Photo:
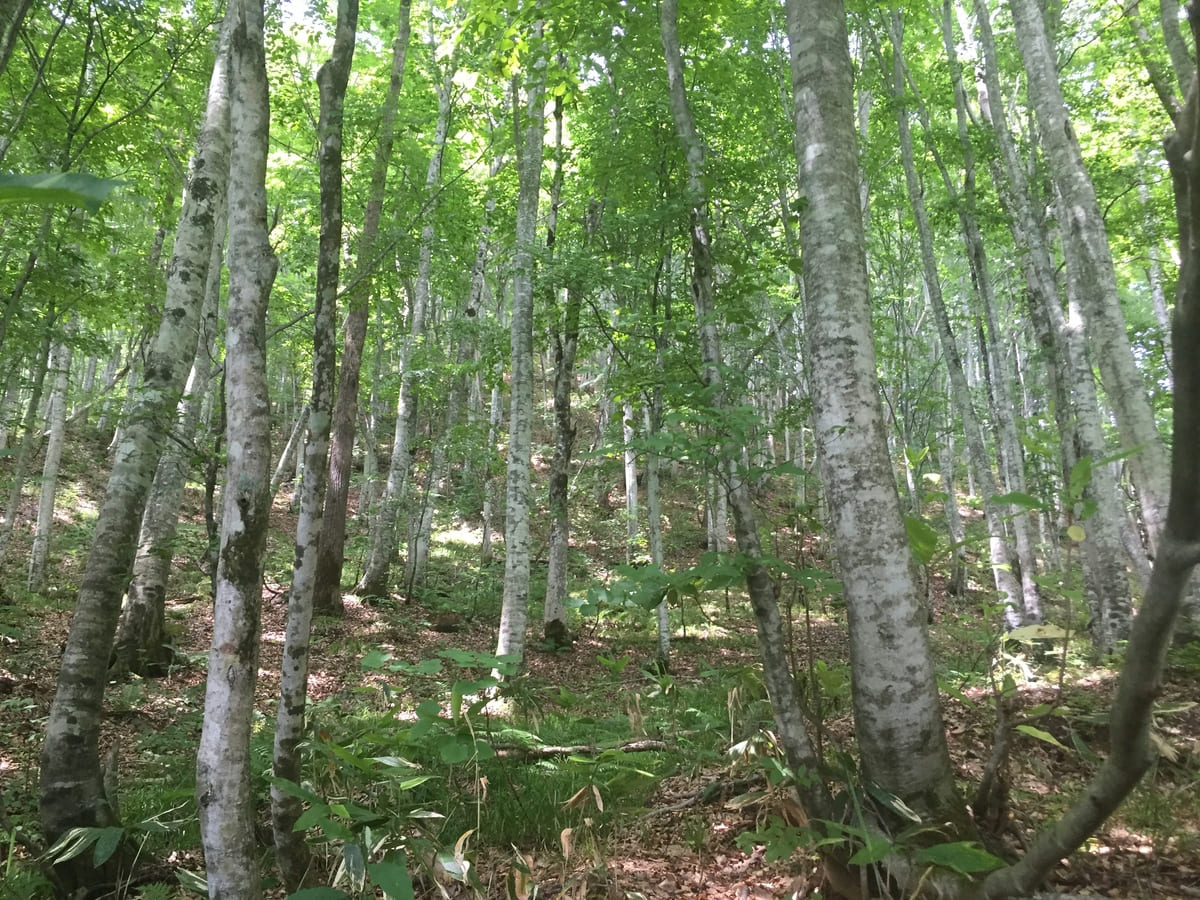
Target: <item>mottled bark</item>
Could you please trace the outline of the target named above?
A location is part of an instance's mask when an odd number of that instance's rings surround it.
[[[24,493],[25,481],[29,466],[40,445],[40,432],[38,428],[38,415],[49,365],[52,341],[49,327],[51,323],[47,323],[38,353],[33,363],[33,383],[22,420],[20,441],[14,459],[8,495],[3,520],[0,524],[0,563],[6,557]]]
[[[513,266],[513,295],[510,328],[510,401],[505,503],[505,569],[503,599],[496,655],[510,655],[523,660],[528,609],[530,572],[531,454],[533,407],[533,284],[538,207],[541,186],[544,142],[544,101],[547,60],[544,47],[537,46],[525,70],[525,123],[518,155],[518,189],[516,213],[516,244]],[[538,46],[543,42],[542,23],[536,22],[531,40]]]
[[[388,92],[380,112],[380,127],[372,171],[370,188],[358,249],[355,278],[347,293],[347,313],[331,434],[328,483],[325,496],[314,591],[315,611],[327,614],[342,613],[341,582],[344,554],[347,505],[352,474],[352,461],[362,357],[366,336],[373,271],[377,263],[374,257],[395,133],[395,124],[410,34],[411,0],[400,0],[397,35],[394,41]]]
[[[326,472],[336,369],[336,300],[339,283],[343,230],[343,108],[354,52],[359,0],[339,0],[334,44],[329,60],[318,70],[319,104],[318,137],[321,217],[314,310],[312,395],[308,405],[308,424],[292,580],[288,606],[273,753],[274,777],[298,784],[301,780],[299,744],[304,734],[314,583],[326,485]],[[276,857],[286,889],[294,891],[304,884],[310,857],[304,833],[293,828],[303,811],[303,801],[274,784],[271,789],[271,816]]]
[[[815,434],[849,618],[856,730],[865,776],[938,821],[964,822],[963,804],[954,787],[918,587],[887,447],[877,382],[860,203],[851,68],[842,0],[787,0],[787,14],[796,128],[800,149],[800,184],[809,201],[801,215],[805,318]]]
[[[196,345],[196,326],[206,284],[216,207],[224,193],[228,167],[227,85],[225,55],[219,52],[209,92],[209,102],[174,243],[161,322],[146,352],[143,375],[133,397],[96,525],[58,678],[57,691],[49,713],[41,763],[40,808],[44,836],[51,842],[72,827],[114,825],[115,816],[103,789],[98,746],[103,690],[122,597],[128,584],[142,513],[167,430],[172,421]],[[69,864],[63,880],[90,877],[87,854]]]

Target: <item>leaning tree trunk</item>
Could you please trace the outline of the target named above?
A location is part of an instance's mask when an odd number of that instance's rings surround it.
[[[453,67],[448,64],[438,87],[438,116],[435,128],[433,152],[428,163],[425,184],[426,222],[422,229],[418,265],[408,332],[402,339],[399,355],[400,383],[396,425],[387,479],[378,510],[371,523],[367,564],[355,591],[361,595],[387,597],[391,566],[398,549],[398,530],[412,469],[412,431],[416,423],[417,383],[412,365],[413,356],[424,339],[425,323],[431,303],[432,257],[436,235],[434,220],[438,186],[451,112]]]
[[[318,126],[321,215],[314,313],[312,394],[310,401],[294,565],[288,608],[273,755],[273,776],[298,784],[301,779],[299,745],[304,733],[316,561],[322,522],[333,393],[336,371],[336,328],[335,305],[339,282],[343,228],[342,181],[343,106],[353,57],[358,16],[358,0],[338,0],[335,42],[329,59],[318,71],[320,110]],[[271,789],[272,821],[276,858],[288,891],[300,889],[311,860],[304,833],[294,828],[303,810],[302,800],[275,783]]]
[[[1063,817],[1042,830],[1019,863],[988,875],[981,887],[986,898],[1027,896],[1063,859],[1080,846],[1120,804],[1157,758],[1150,736],[1155,700],[1161,696],[1162,673],[1173,629],[1182,607],[1191,573],[1200,560],[1200,463],[1193,449],[1200,443],[1200,241],[1195,230],[1200,216],[1200,85],[1194,80],[1186,107],[1179,121],[1178,133],[1167,140],[1167,155],[1174,184],[1182,263],[1177,288],[1173,341],[1177,351],[1174,399],[1174,448],[1170,481],[1170,500],[1165,529],[1157,539],[1158,550],[1149,591],[1134,622],[1110,716],[1110,743],[1108,756],[1091,783]],[[1193,19],[1193,31],[1200,29],[1200,21]]]
[[[171,423],[195,349],[197,321],[206,284],[216,207],[225,192],[229,155],[227,55],[219,52],[214,67],[204,127],[200,136],[175,241],[161,323],[146,353],[143,375],[122,432],[81,583],[74,617],[61,662],[57,691],[49,713],[41,759],[40,810],[44,836],[51,842],[71,828],[115,825],[116,814],[104,792],[98,747],[103,693],[115,629],[135,552],[139,525],[166,431]],[[93,877],[85,856],[70,863],[63,875],[66,882]],[[228,33],[232,16],[227,16],[224,34]]]
[[[759,649],[763,658],[764,676],[777,727],[790,766],[795,773],[819,771],[820,762],[808,735],[795,683],[791,675],[774,583],[763,562],[756,514],[744,476],[735,470],[742,456],[735,438],[723,437],[717,461],[733,513],[738,548],[745,558],[747,589],[756,618]],[[689,208],[692,264],[691,291],[700,340],[703,384],[711,391],[713,407],[720,411],[729,405],[723,378],[721,348],[715,313],[714,277],[709,220],[705,149],[693,120],[683,80],[683,68],[677,28],[677,0],[661,0],[660,27],[668,80],[668,100],[687,165],[686,200]],[[827,815],[832,805],[822,782],[796,780],[807,811],[814,816]]]
[[[172,550],[188,476],[199,450],[192,437],[197,434],[202,404],[210,390],[213,344],[217,326],[224,246],[225,216],[222,208],[215,225],[204,302],[199,325],[195,357],[173,435],[167,440],[155,474],[140,531],[131,582],[122,608],[109,676],[123,678],[132,673],[141,676],[163,674],[173,658],[165,626],[165,601],[173,555]]]
[[[814,429],[849,616],[855,719],[864,775],[917,810],[958,827],[966,820],[962,802],[955,791],[925,627],[925,620],[887,446],[876,375],[854,125],[851,60],[848,52],[844,6],[841,0],[787,0],[787,12],[800,182],[809,202],[801,215],[805,317]]]
[[[530,562],[531,456],[533,405],[533,283],[538,206],[542,177],[544,137],[545,49],[538,46],[526,72],[526,125],[518,159],[518,189],[516,219],[516,246],[513,267],[513,295],[510,328],[511,338],[509,436],[505,503],[505,576],[497,655],[510,655],[520,662],[523,658],[529,598]],[[542,44],[542,22],[535,24],[532,41]]]
[[[380,112],[380,128],[372,170],[370,188],[359,244],[356,270],[353,281],[347,288],[348,297],[343,350],[333,414],[329,461],[329,478],[324,504],[314,591],[315,611],[327,614],[340,614],[343,610],[340,587],[344,557],[345,533],[362,358],[366,335],[373,272],[378,263],[375,253],[389,166],[392,156],[396,118],[410,34],[411,0],[400,0],[397,35],[394,42],[388,92]]]
[[[209,658],[204,717],[197,758],[196,783],[200,826],[210,897],[226,900],[256,900],[261,894],[255,833],[256,811],[252,794],[250,741],[258,657],[258,636],[264,556],[270,509],[270,422],[266,366],[265,314],[277,264],[268,236],[265,180],[269,131],[269,104],[261,0],[230,0],[229,9],[234,23],[230,55],[232,158],[229,179],[229,296],[226,323],[226,472],[213,619],[213,643]]]
[[[38,513],[29,565],[28,587],[30,591],[42,592],[46,585],[46,569],[53,519],[58,475],[65,440],[66,424],[66,401],[72,353],[69,345],[64,342],[55,346],[50,365],[54,378],[48,404],[47,421],[48,436],[39,495]]]

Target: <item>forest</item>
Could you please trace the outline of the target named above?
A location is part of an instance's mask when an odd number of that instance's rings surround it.
[[[1199,7],[1174,0],[195,0],[4,0],[0,5],[0,795],[0,899],[53,898],[706,900],[1200,896],[1200,532],[1200,156]]]

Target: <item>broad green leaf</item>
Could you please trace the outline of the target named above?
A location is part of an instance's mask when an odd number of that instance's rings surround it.
[[[104,865],[116,851],[122,839],[124,831],[120,826],[110,826],[101,829],[93,849],[93,864],[97,867]]]
[[[851,857],[849,862],[854,865],[869,865],[880,862],[888,856],[893,850],[892,842],[879,836],[871,835],[866,841],[865,845],[856,851]]]
[[[470,739],[456,735],[446,735],[438,741],[438,751],[442,761],[452,766],[469,760],[473,754],[474,746]]]
[[[970,842],[954,842],[936,845],[919,850],[915,857],[918,862],[930,864],[950,869],[966,876],[994,870],[1005,865],[1002,860]]]
[[[24,202],[42,205],[65,204],[84,208],[95,214],[114,190],[126,182],[77,173],[45,173],[41,174],[0,175],[0,204]]]
[[[176,877],[179,882],[185,889],[198,894],[204,897],[208,898],[208,890],[206,878],[203,875],[186,870],[181,869],[176,871]]]
[[[414,900],[414,891],[411,877],[403,861],[397,862],[387,861],[368,865],[368,874],[377,887],[382,888],[389,900]]]
[[[1059,741],[1050,733],[1026,724],[1016,726],[1017,731],[1038,739],[1044,742],[1065,750],[1069,749]]]
[[[905,517],[905,528],[908,535],[910,545],[914,553],[923,565],[928,565],[932,560],[937,548],[938,538],[937,532],[926,522],[921,518],[909,515]]]
[[[90,827],[77,827],[68,831],[47,851],[47,855],[56,865],[75,858],[84,852],[96,842],[102,829]]]
[[[350,895],[343,891],[329,887],[316,887],[312,888],[306,888],[289,895],[287,900],[348,900]]]
[[[1067,527],[1066,533],[1069,539],[1077,543],[1082,543],[1086,538],[1086,532],[1079,524],[1073,524]]]
[[[360,667],[364,670],[376,670],[384,667],[393,657],[390,653],[377,649],[375,649],[366,654],[360,662]]]
[[[1016,491],[998,495],[992,498],[994,503],[1000,505],[1012,505],[1021,507],[1032,510],[1045,510],[1045,504],[1037,498],[1027,493]]]

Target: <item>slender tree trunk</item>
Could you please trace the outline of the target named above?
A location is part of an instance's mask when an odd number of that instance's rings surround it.
[[[553,399],[555,430],[555,448],[550,467],[548,504],[551,520],[543,626],[543,639],[553,647],[567,647],[571,643],[565,603],[568,582],[570,527],[569,476],[576,430],[571,409],[571,396],[578,343],[581,302],[580,290],[568,282],[561,314],[552,334],[554,361]],[[555,132],[555,167],[551,190],[547,237],[548,251],[553,252],[557,235],[558,213],[564,180],[564,139],[563,106],[561,98],[556,98],[554,108]],[[588,233],[592,231],[593,217],[589,210]]]
[[[172,421],[195,348],[197,321],[206,284],[216,207],[225,192],[229,155],[228,84],[225,53],[219,51],[209,92],[209,103],[177,232],[169,271],[162,320],[146,354],[143,376],[124,426],[93,537],[58,678],[57,691],[49,713],[41,759],[40,812],[44,836],[51,842],[73,827],[114,825],[116,817],[103,788],[98,746],[103,689],[122,597],[128,584],[141,518],[166,431]],[[93,877],[85,855],[65,867],[62,878],[69,884]]]
[[[1013,0],[1009,5],[1027,75],[1030,102],[1037,115],[1040,136],[1058,198],[1057,206],[1068,280],[1072,284],[1086,319],[1089,346],[1094,352],[1107,396],[1117,418],[1123,449],[1133,451],[1129,461],[1152,542],[1163,529],[1168,489],[1168,459],[1128,338],[1102,213],[1068,115],[1058,79],[1056,59],[1037,0]]]
[[[650,563],[660,571],[664,564],[664,554],[660,489],[660,478],[661,462],[658,453],[652,449],[647,452],[646,478],[647,537]],[[665,673],[669,668],[671,635],[668,604],[665,598],[656,608],[657,650],[656,662],[659,670]],[[653,390],[649,403],[643,407],[646,432],[649,443],[653,446],[656,437],[660,434],[663,411],[662,390],[656,386]]]
[[[639,537],[639,513],[637,452],[633,445],[635,438],[633,403],[627,400],[622,407],[623,461],[626,537],[625,560],[627,565],[634,564],[640,558]]]
[[[339,283],[343,230],[342,181],[343,108],[354,51],[359,0],[339,0],[334,44],[330,58],[316,74],[321,102],[318,125],[321,219],[314,312],[312,395],[308,405],[308,431],[305,443],[305,461],[296,536],[296,550],[288,608],[273,754],[273,774],[296,785],[301,781],[299,745],[304,732],[309,668],[309,649],[318,545],[321,532],[336,365],[336,300]],[[299,798],[273,783],[271,790],[271,814],[276,858],[287,890],[298,891],[306,878],[310,855],[303,831],[294,830],[304,806]]]
[[[32,388],[22,421],[20,442],[15,457],[3,523],[0,523],[0,563],[4,561],[10,543],[24,494],[25,480],[29,466],[40,445],[41,434],[38,428],[38,414],[49,365],[52,341],[50,331],[53,316],[47,323],[39,351],[34,363]]]
[[[361,595],[387,597],[391,567],[398,550],[398,530],[412,469],[412,432],[416,425],[418,389],[413,370],[413,354],[424,340],[425,325],[431,303],[432,256],[436,235],[433,219],[437,204],[436,197],[450,118],[453,69],[448,63],[437,90],[439,103],[433,150],[427,168],[425,190],[427,201],[426,222],[422,229],[417,275],[407,335],[402,338],[399,363],[401,376],[395,433],[387,478],[378,511],[371,524],[367,563],[355,591]]]
[[[329,461],[329,478],[325,497],[314,591],[315,611],[326,614],[340,614],[343,610],[341,595],[341,580],[344,557],[346,514],[352,470],[353,443],[357,416],[360,373],[367,326],[373,272],[377,262],[374,257],[389,165],[391,161],[397,112],[410,34],[411,0],[400,0],[397,35],[394,41],[389,86],[381,112],[381,124],[372,171],[370,191],[364,217],[354,281],[348,289],[347,314],[341,364],[333,413]]]
[[[38,515],[30,557],[28,587],[31,592],[42,592],[46,586],[46,568],[54,513],[58,474],[65,440],[66,424],[66,402],[72,353],[69,345],[64,342],[55,345],[50,365],[54,378],[49,400],[47,419],[48,437],[39,494]]]
[[[143,516],[131,581],[121,612],[110,675],[121,679],[131,673],[142,675],[163,674],[172,657],[165,628],[165,601],[173,555],[172,551],[187,477],[201,449],[194,442],[202,406],[209,392],[214,338],[217,326],[226,223],[223,198],[214,229],[203,309],[200,318],[195,356],[178,414],[175,431],[165,442]]]
[[[796,687],[791,675],[774,583],[762,560],[756,512],[751,501],[749,489],[741,473],[733,471],[741,458],[741,448],[727,440],[718,452],[718,465],[733,511],[737,544],[746,561],[747,589],[756,618],[758,642],[764,665],[764,678],[789,766],[797,773],[819,771],[819,761],[806,730]],[[687,165],[686,200],[689,208],[692,262],[691,291],[699,332],[703,383],[711,392],[713,406],[720,411],[729,403],[721,371],[722,359],[715,304],[705,149],[694,123],[683,80],[683,68],[677,28],[677,0],[661,0],[659,21],[668,79],[668,100]],[[796,785],[810,815],[825,816],[831,804],[821,781],[805,783],[802,777]]]
[[[1013,629],[1025,621],[1036,619],[1036,610],[1026,610],[1017,572],[1016,557],[1007,541],[1002,511],[994,498],[999,494],[981,427],[974,406],[958,346],[943,298],[931,227],[924,202],[924,189],[916,172],[908,110],[904,104],[905,86],[902,49],[902,20],[898,11],[891,13],[891,34],[893,49],[893,80],[902,159],[910,202],[917,226],[926,294],[931,304],[946,363],[954,406],[961,420],[970,461],[982,494],[988,531],[989,553],[996,590],[1004,598],[1006,626]]]
[[[273,498],[277,495],[289,468],[295,468],[297,477],[303,477],[303,466],[294,466],[295,461],[303,458],[303,446],[301,442],[301,437],[305,432],[305,426],[309,423],[311,408],[309,404],[303,404],[299,410],[285,446],[279,457],[274,469],[270,485],[270,492]]]
[[[845,10],[841,0],[787,0],[787,19],[802,188],[809,201],[801,216],[801,243],[804,250],[805,317],[814,426],[849,616],[855,721],[865,776],[914,807],[958,828],[966,821],[961,801],[955,793],[921,602],[886,443],[876,375],[854,125],[851,65],[847,45]]]
[[[265,181],[269,131],[269,104],[261,0],[230,0],[233,23],[230,58],[232,153],[229,180],[229,294],[225,343],[227,462],[213,620],[213,645],[210,654],[196,776],[199,818],[210,898],[225,900],[257,900],[261,895],[254,825],[256,817],[251,789],[250,741],[258,660],[258,638],[264,556],[271,501],[269,490],[271,470],[269,401],[266,377],[266,308],[277,266],[268,235]]]
[[[523,661],[529,597],[530,565],[531,459],[533,405],[533,284],[538,207],[543,165],[545,76],[547,63],[544,47],[537,46],[525,74],[525,124],[518,159],[518,189],[516,219],[516,246],[513,267],[513,296],[510,329],[511,338],[509,434],[505,510],[505,576],[497,655],[509,655]],[[531,40],[539,45],[543,42],[542,22],[536,23]]]

